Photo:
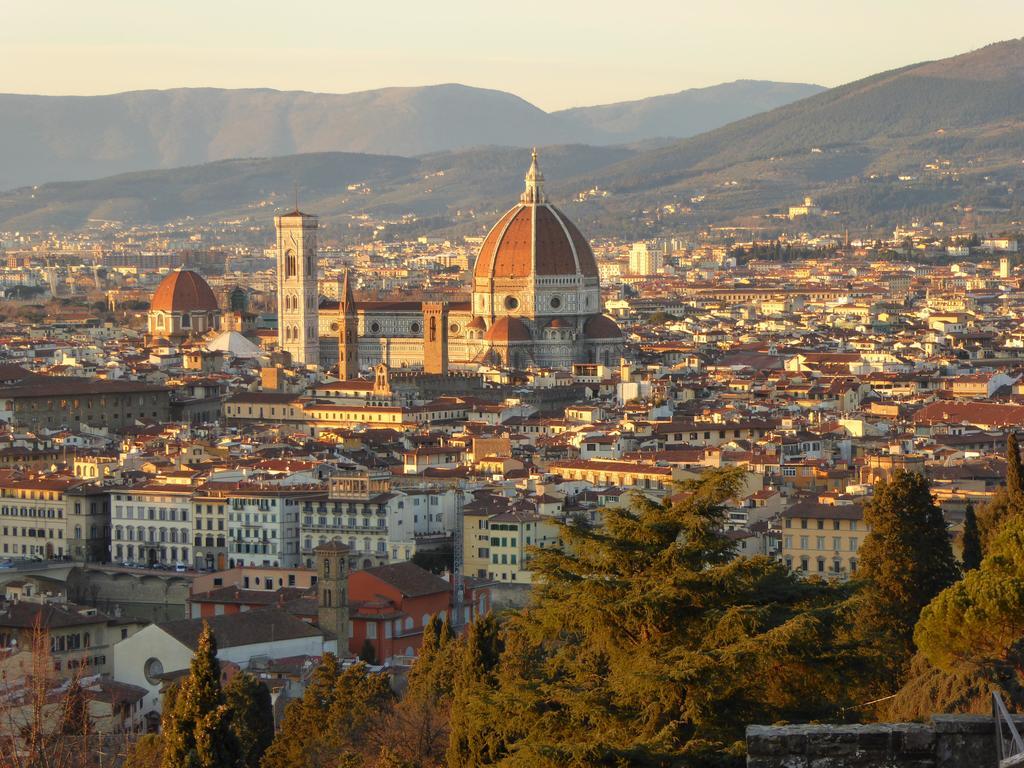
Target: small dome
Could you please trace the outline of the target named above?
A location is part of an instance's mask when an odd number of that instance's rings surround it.
[[[569,328],[570,324],[564,320],[560,318],[556,318],[550,322],[548,327],[558,329]]]
[[[215,295],[203,277],[191,270],[176,270],[165,277],[158,286],[151,300],[150,309],[154,311],[175,312],[185,312],[202,311],[217,312],[219,308]]]
[[[475,317],[468,323],[467,328],[473,330],[486,331],[486,324],[482,317]]]
[[[516,318],[507,316],[498,318],[485,335],[485,339],[493,343],[527,342],[531,341],[531,336],[528,328],[522,321]]]
[[[594,315],[587,319],[584,325],[584,334],[587,339],[621,339],[623,334],[615,321],[605,315]]]
[[[260,357],[261,349],[236,331],[227,331],[220,334],[206,345],[207,351],[219,351],[229,353],[235,357],[248,359]]]

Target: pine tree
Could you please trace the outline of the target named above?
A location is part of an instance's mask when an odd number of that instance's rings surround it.
[[[969,502],[965,511],[962,539],[962,567],[965,572],[978,568],[981,564],[982,556],[981,540],[973,504]]]
[[[877,485],[873,497],[865,506],[864,519],[871,531],[861,546],[859,575],[864,586],[857,618],[857,631],[866,644],[877,651],[880,659],[888,660],[881,681],[887,690],[902,680],[914,651],[913,632],[921,611],[937,594],[956,580],[958,571],[952,551],[944,518],[931,495],[927,479],[922,475],[899,470],[888,481]]]
[[[209,625],[204,622],[195,653],[191,662],[189,675],[181,681],[170,708],[165,708],[163,719],[164,742],[162,759],[164,768],[236,768],[238,746],[230,727],[230,711],[225,701],[220,682],[220,667],[216,657],[217,650],[215,639]]]
[[[274,717],[270,692],[265,684],[249,673],[243,672],[236,675],[225,688],[225,697],[230,710],[230,727],[238,745],[239,761],[238,768],[258,768],[262,756],[274,738]]]
[[[834,600],[842,592],[825,584],[798,580],[780,563],[765,557],[734,558],[733,544],[723,531],[724,502],[739,492],[743,469],[714,470],[683,486],[676,503],[636,498],[629,509],[607,509],[600,529],[572,522],[561,528],[565,549],[534,550],[531,566],[537,577],[531,607],[509,615],[500,632],[501,651],[493,667],[488,660],[496,644],[486,637],[469,638],[455,688],[449,765],[453,768],[498,764],[541,766],[570,765],[689,765],[701,760],[734,760],[741,754],[746,723],[833,716],[846,698],[847,680],[856,648],[837,637],[842,624]]]
[[[967,573],[964,578],[943,591],[923,610],[914,634],[922,657],[933,667],[954,679],[969,675],[982,678],[987,684],[980,687],[986,699],[989,687],[1000,690],[1014,710],[1024,706],[1024,606],[1024,518],[1014,518],[1008,521],[992,542],[989,553],[979,567]]]

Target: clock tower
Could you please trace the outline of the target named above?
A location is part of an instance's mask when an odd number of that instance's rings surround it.
[[[319,364],[318,288],[317,271],[317,240],[318,218],[295,209],[290,213],[275,216],[277,251],[278,344],[280,349],[289,352],[295,365]]]

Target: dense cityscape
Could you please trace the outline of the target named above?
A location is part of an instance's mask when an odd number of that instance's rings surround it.
[[[997,767],[1018,764],[1024,688],[1024,480],[1018,436],[1024,420],[1024,224],[1019,171],[923,149],[898,170],[851,172],[849,186],[771,182],[763,167],[736,182],[709,171],[637,189],[632,165],[606,187],[575,170],[567,180],[547,166],[548,146],[515,148],[515,179],[479,149],[477,171],[489,184],[477,208],[409,203],[379,171],[282,187],[280,175],[202,215],[143,212],[120,191],[68,219],[66,195],[91,195],[87,181],[16,187],[0,204],[0,765],[30,768],[468,768],[483,766]],[[453,168],[413,174],[425,198],[467,171]],[[842,144],[802,147],[802,163],[834,162],[849,149]],[[662,149],[656,129],[615,156]],[[786,99],[827,99],[832,91],[809,85]],[[515,182],[521,191],[492,213],[492,197]]]

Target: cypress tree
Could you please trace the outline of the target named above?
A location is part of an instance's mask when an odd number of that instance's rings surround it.
[[[965,511],[962,539],[962,567],[965,572],[978,568],[981,564],[982,556],[981,539],[973,503],[969,502]]]
[[[191,662],[189,675],[181,681],[173,698],[173,706],[165,709],[163,718],[164,742],[162,761],[164,768],[236,768],[237,754],[237,743],[230,728],[230,713],[220,683],[220,667],[216,657],[217,650],[214,635],[205,621]]]
[[[335,768],[364,765],[377,751],[371,736],[387,718],[393,697],[387,675],[369,672],[365,664],[358,663],[342,671],[334,654],[327,654],[314,672],[302,698],[288,704],[280,730],[261,761],[261,768]]]
[[[1024,472],[1022,472],[1019,442],[1016,433],[1010,432],[1007,441],[1007,473],[1006,482],[1010,513],[1017,514],[1024,512]]]
[[[865,586],[857,619],[857,631],[864,641],[890,663],[884,683],[887,690],[902,679],[914,651],[913,632],[922,608],[959,576],[942,512],[934,502],[927,479],[922,475],[899,470],[888,481],[877,484],[873,497],[865,506],[864,518],[871,531],[861,546],[859,575]]]
[[[251,674],[243,672],[235,676],[225,689],[225,697],[231,713],[230,728],[238,744],[239,768],[258,768],[260,760],[274,738],[274,718],[270,692],[266,685]]]

